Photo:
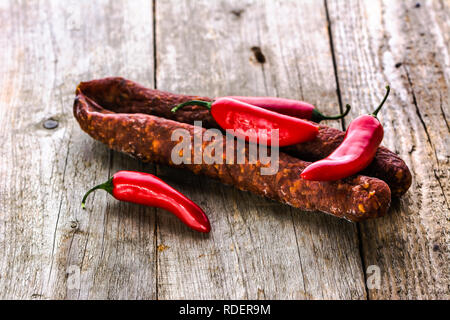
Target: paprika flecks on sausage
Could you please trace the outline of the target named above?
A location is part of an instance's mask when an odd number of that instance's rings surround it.
[[[351,122],[347,130],[345,138],[341,145],[326,158],[313,163],[303,170],[301,177],[306,180],[323,181],[332,181],[345,178],[355,174],[366,168],[373,160],[384,135],[383,128],[377,117],[378,113],[388,97],[390,90],[389,86],[386,86],[387,91],[383,100],[377,109],[372,114],[360,116]]]
[[[261,174],[264,164],[259,161],[250,165],[249,144],[245,144],[242,164],[238,159],[239,155],[235,152],[231,155],[227,152],[222,152],[222,161],[214,165],[208,164],[203,157],[201,163],[183,162],[177,164],[173,162],[173,151],[180,141],[172,141],[173,134],[181,129],[187,131],[191,139],[185,140],[190,146],[187,151],[191,160],[195,158],[195,140],[200,141],[206,132],[205,127],[199,130],[195,126],[139,112],[135,109],[131,112],[124,105],[112,104],[105,100],[92,99],[84,94],[82,87],[77,88],[73,112],[82,130],[111,149],[125,153],[144,162],[150,162],[182,169],[217,180],[225,184],[299,208],[306,211],[320,211],[353,221],[359,221],[382,216],[387,213],[391,200],[391,191],[386,183],[376,178],[358,175],[343,180],[326,182],[299,179],[300,174],[310,163],[279,152],[278,169],[274,175]],[[223,139],[221,150],[227,150],[230,142],[233,149],[237,146],[234,140]],[[214,141],[204,141],[199,151],[204,155]],[[124,114],[115,110],[128,110]],[[97,90],[98,95],[103,93]]]
[[[297,100],[273,97],[256,97],[234,96],[229,96],[229,98],[253,105],[259,107],[275,112],[302,119],[310,120],[318,123],[323,120],[335,120],[343,118],[349,113],[351,107],[347,103],[345,112],[342,114],[334,116],[327,116],[322,114],[314,105],[301,101]]]
[[[196,121],[201,121],[204,128],[220,128],[213,118],[209,110],[197,105],[187,106],[174,113],[170,110],[177,105],[192,100],[213,101],[214,99],[202,96],[184,95],[147,88],[133,81],[118,77],[109,77],[80,83],[78,87],[84,98],[96,103],[112,112],[123,114],[142,114],[151,115],[191,125]],[[380,145],[374,159],[370,164],[361,174],[366,176],[375,177],[384,181],[388,184],[393,196],[399,197],[406,193],[412,182],[412,175],[406,163],[395,153]],[[319,133],[314,140],[291,146],[285,147],[281,151],[289,154],[294,157],[308,161],[317,161],[327,157],[341,144],[345,137],[345,132],[319,123]]]
[[[92,192],[99,189],[103,189],[119,200],[148,206],[161,208],[171,212],[181,220],[185,224],[191,228],[199,232],[208,233],[211,229],[209,221],[202,209],[185,196],[155,176],[150,174],[131,171],[120,171],[115,174],[106,182],[90,189],[84,196],[82,202],[82,206],[84,209],[87,196]]]
[[[281,147],[300,143],[314,139],[318,133],[318,126],[310,122],[290,116],[281,114],[243,102],[229,98],[220,98],[212,102],[200,101],[196,100],[190,101],[180,104],[172,109],[172,113],[183,107],[191,105],[198,105],[209,108],[214,119],[222,129],[229,130],[234,130],[234,135],[247,141],[263,143],[269,145],[275,144]],[[279,141],[272,141],[272,130],[278,130]]]

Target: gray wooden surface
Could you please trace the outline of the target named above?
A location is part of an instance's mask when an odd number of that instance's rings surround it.
[[[450,1],[421,1],[295,0],[273,1],[166,0],[26,1],[0,0],[0,182],[0,298],[35,299],[374,299],[450,299],[449,127],[450,83]],[[319,213],[305,213],[182,171],[141,163],[108,149],[82,132],[72,115],[73,93],[78,82],[107,76],[122,76],[151,87],[179,93],[206,95],[268,95],[307,100],[329,113],[337,113],[346,102],[353,105],[352,115],[343,122],[328,123],[342,129],[355,116],[371,110],[377,105],[388,83],[393,92],[381,116],[385,129],[384,145],[399,153],[413,172],[413,186],[403,198],[394,200],[388,217],[356,224]],[[120,168],[154,173],[188,195],[208,213],[213,231],[207,236],[191,231],[165,211],[117,202],[106,193],[96,192],[84,212],[79,201],[88,187],[104,181]],[[367,284],[373,265],[379,267],[381,279],[379,288]],[[56,129],[43,128],[47,119],[59,121]],[[266,61],[256,58],[255,46],[260,49]]]

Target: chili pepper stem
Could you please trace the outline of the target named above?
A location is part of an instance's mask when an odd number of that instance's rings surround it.
[[[386,86],[386,89],[387,91],[384,97],[384,98],[378,107],[371,115],[374,115],[372,116],[377,117],[378,112],[379,112],[386,101],[389,95],[390,91],[390,86]]]
[[[323,120],[336,120],[344,118],[349,112],[351,108],[352,107],[348,104],[347,103],[345,112],[339,115],[333,116],[328,116],[324,115],[319,111],[317,109],[313,109],[312,119],[311,120],[315,122],[319,122]]]
[[[171,109],[172,110],[170,111],[175,113],[177,110],[186,106],[195,105],[197,105],[211,109],[212,103],[212,102],[203,101],[197,100],[193,100],[191,101],[190,101],[183,103],[180,104]]]
[[[85,209],[85,203],[87,198],[89,194],[96,190],[101,189],[106,191],[112,195],[113,187],[113,182],[112,184],[113,178],[110,178],[108,181],[102,184],[98,185],[87,191],[82,200],[82,208]]]

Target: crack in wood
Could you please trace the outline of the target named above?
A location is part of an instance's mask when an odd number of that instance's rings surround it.
[[[337,93],[339,105],[340,112],[343,113],[343,106],[340,86],[339,81],[338,68],[337,63],[333,41],[332,22],[330,17],[328,5],[328,1],[324,0],[324,4],[326,15],[329,40],[333,64],[334,74],[336,83]],[[360,260],[364,282],[365,296],[366,300],[370,300],[369,289],[367,285],[366,264],[363,252],[363,243],[362,234],[361,230],[360,223],[356,223],[357,227],[358,248],[359,252]],[[342,129],[345,130],[346,128],[346,124],[344,118],[341,119]]]
[[[406,67],[404,67],[412,97],[414,106],[415,106],[416,113],[422,125],[426,135],[428,143],[433,151],[435,159],[436,164],[439,169],[440,166],[439,160],[436,149],[433,144],[427,127],[425,122],[420,111],[417,101],[413,86],[409,73]],[[443,195],[448,208],[449,206],[448,201],[445,190],[442,184],[441,180],[439,176],[436,172],[436,170],[433,170],[435,176],[441,189]],[[441,100],[442,102],[442,97]]]

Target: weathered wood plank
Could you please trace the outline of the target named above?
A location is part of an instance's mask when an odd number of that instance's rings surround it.
[[[450,297],[449,238],[449,137],[448,119],[450,102],[449,61],[449,1],[422,1],[416,6],[417,1],[343,1],[327,0],[331,23],[338,75],[343,99],[353,104],[352,116],[371,111],[379,102],[384,92],[383,85],[390,84],[393,91],[388,104],[381,113],[380,118],[385,128],[384,144],[401,155],[410,166],[413,173],[413,184],[411,189],[402,199],[394,201],[392,213],[385,218],[361,224],[364,265],[378,265],[381,270],[382,281],[380,290],[369,290],[370,299],[404,299],[408,298],[445,299]]]
[[[56,1],[0,1],[0,8],[0,62],[0,114],[2,143],[0,147],[0,195],[0,298],[82,298],[156,298],[154,227],[154,210],[125,204],[119,204],[105,193],[98,192],[89,199],[87,211],[81,211],[80,200],[87,188],[108,178],[110,173],[125,168],[151,171],[153,167],[145,166],[108,150],[82,133],[72,115],[73,93],[78,81],[119,74],[151,86],[153,78],[152,9],[150,1]],[[50,117],[58,121],[60,126],[52,130],[43,129],[43,122]],[[79,272],[80,282],[75,281]]]
[[[158,244],[158,297],[162,299],[177,298],[276,298],[318,299],[323,298],[366,298],[364,278],[359,252],[356,225],[318,213],[306,213],[182,172],[158,167],[157,173],[185,192],[205,209],[212,222],[212,233],[208,236],[198,235],[188,230],[172,217],[164,213],[158,214],[157,240]],[[157,88],[175,92],[216,96],[231,94],[280,96],[307,100],[320,106],[323,111],[337,113],[338,101],[324,5],[318,1],[197,1],[194,6],[191,1],[156,1],[156,16]],[[265,63],[259,63],[252,47],[259,47],[265,58]]]
[[[103,181],[112,173],[123,168],[154,172],[154,168],[108,150],[82,133],[72,116],[73,91],[78,81],[113,75],[122,75],[151,87],[153,83],[152,1],[49,1],[0,1],[0,88],[0,136],[3,142],[0,148],[0,298],[162,298],[365,298],[363,266],[378,265],[382,273],[382,289],[369,291],[370,298],[449,298],[449,191],[448,118],[450,101],[449,84],[449,3],[445,1],[410,2],[342,2],[327,0],[342,99],[353,104],[353,116],[368,111],[379,102],[385,82],[391,83],[394,93],[381,117],[386,129],[385,145],[400,153],[413,170],[415,178],[412,190],[402,199],[394,201],[391,216],[361,224],[364,265],[360,260],[357,226],[322,214],[304,213],[181,171],[158,166],[158,175],[183,191],[203,207],[210,217],[214,231],[206,236],[190,231],[175,218],[165,212],[145,208],[118,202],[100,191],[89,199],[88,210],[82,211],[78,203],[87,187]],[[326,12],[322,1],[218,2],[157,1],[157,87],[166,90],[215,96],[228,94],[273,95],[302,99],[315,103],[325,112],[337,113],[338,99],[327,30]],[[51,131],[42,127],[47,118],[58,120],[59,126]],[[253,47],[260,47],[266,63],[259,63]],[[75,282],[78,270],[81,283]]]

